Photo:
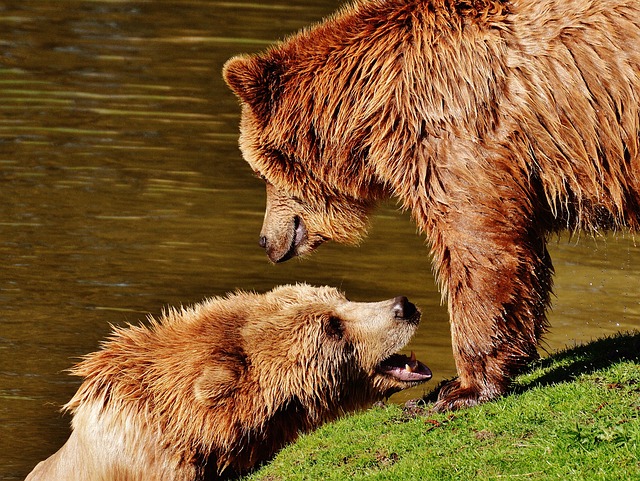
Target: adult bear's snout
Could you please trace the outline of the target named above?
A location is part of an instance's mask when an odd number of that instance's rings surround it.
[[[295,216],[291,225],[280,232],[275,232],[278,234],[271,237],[262,233],[259,239],[259,245],[264,248],[268,256],[273,263],[280,263],[292,258],[299,254],[299,249],[307,240],[307,229],[299,216]],[[263,232],[267,229],[263,228]]]

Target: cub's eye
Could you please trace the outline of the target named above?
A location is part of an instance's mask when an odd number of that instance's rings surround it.
[[[266,177],[259,172],[255,171],[254,172],[254,177],[255,177],[262,180],[266,182],[267,181]]]
[[[327,334],[331,337],[339,340],[343,338],[343,333],[344,329],[342,320],[339,317],[331,316],[328,320],[326,324],[326,330]]]

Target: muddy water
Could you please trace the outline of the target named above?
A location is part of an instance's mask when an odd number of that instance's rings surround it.
[[[190,303],[237,288],[266,290],[278,284],[298,281],[339,286],[354,300],[377,300],[405,294],[422,308],[424,321],[411,346],[434,370],[436,381],[454,374],[446,315],[433,281],[426,248],[411,221],[391,204],[383,206],[374,218],[370,237],[360,248],[326,245],[310,259],[272,267],[257,244],[264,203],[263,185],[252,176],[237,150],[238,106],[219,78],[222,64],[232,54],[255,51],[336,9],[338,1],[269,3],[238,1],[69,1],[45,2],[6,0],[0,5],[0,328],[0,479],[22,479],[35,463],[55,451],[68,435],[68,418],[60,415],[57,408],[72,395],[78,382],[63,372],[81,355],[95,349],[112,324],[122,325],[160,312],[163,306]],[[557,271],[555,305],[546,348],[551,350],[620,330],[640,327],[640,250],[631,239],[562,238],[551,247]],[[398,401],[423,393],[421,389],[394,399]]]

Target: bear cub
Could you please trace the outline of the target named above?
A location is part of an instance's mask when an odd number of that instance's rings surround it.
[[[109,479],[150,481],[220,479],[238,476],[272,457],[275,452],[298,436],[342,415],[363,408],[398,391],[429,380],[431,371],[414,357],[396,353],[408,343],[420,323],[420,311],[404,297],[370,303],[350,302],[337,289],[298,284],[278,287],[264,294],[237,292],[226,297],[210,299],[188,308],[171,309],[158,320],[150,318],[148,324],[116,329],[100,350],[86,356],[71,372],[85,379],[65,409],[73,414],[71,437],[60,450],[36,466],[26,480],[79,480]]]

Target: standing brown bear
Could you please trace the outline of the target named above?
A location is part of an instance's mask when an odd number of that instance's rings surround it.
[[[238,292],[227,297],[211,299],[187,309],[173,310],[150,325],[118,329],[99,351],[91,354],[72,371],[85,379],[66,409],[73,413],[73,432],[61,450],[36,466],[26,481],[187,481],[221,479],[241,474],[271,457],[279,449],[299,435],[341,415],[365,407],[397,391],[427,381],[432,376],[428,368],[413,357],[394,354],[410,340],[421,318],[418,309],[404,297],[371,303],[350,302],[333,287],[282,286],[264,294]]]
[[[308,253],[324,241],[352,242],[364,233],[367,215],[379,200],[395,196],[409,210],[430,243],[435,272],[450,313],[453,349],[459,377],[441,388],[435,408],[443,410],[475,405],[504,394],[513,375],[537,354],[537,345],[546,328],[552,281],[552,264],[546,246],[548,235],[566,228],[592,230],[626,228],[637,231],[640,225],[640,3],[636,0],[374,0],[357,2],[316,27],[303,31],[262,54],[232,58],[225,66],[224,78],[242,102],[240,147],[247,162],[267,183],[267,207],[260,242],[273,262]]]

